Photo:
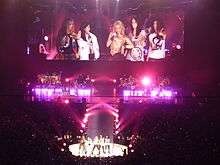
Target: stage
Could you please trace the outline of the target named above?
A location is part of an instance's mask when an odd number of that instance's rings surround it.
[[[128,154],[128,147],[127,147],[123,145],[112,143],[110,143],[110,153],[105,152],[107,153],[100,152],[100,156],[97,149],[96,151],[95,149],[94,154],[92,154],[93,145],[87,145],[86,148],[87,153],[84,153],[79,150],[80,143],[79,145],[79,143],[77,144],[73,144],[69,146],[69,150],[72,154],[72,155],[76,156],[93,157],[109,157],[120,156],[124,156]]]

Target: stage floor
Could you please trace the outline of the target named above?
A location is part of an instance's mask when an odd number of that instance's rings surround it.
[[[114,143],[110,143],[110,153],[104,153],[101,151],[99,156],[99,151],[96,149],[92,155],[93,145],[86,145],[86,149],[87,153],[82,152],[79,148],[79,143],[77,144],[73,144],[69,146],[69,151],[73,154],[71,155],[77,156],[94,157],[109,157],[120,156],[124,156],[124,154],[128,155],[128,147],[126,147],[126,146]]]

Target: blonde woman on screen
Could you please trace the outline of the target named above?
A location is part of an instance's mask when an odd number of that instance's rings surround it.
[[[132,49],[134,47],[132,43],[129,38],[125,35],[125,28],[123,23],[119,20],[113,24],[112,32],[110,32],[106,45],[106,46],[110,48],[110,51],[111,59],[114,60],[120,61],[125,59],[124,52],[125,54],[125,49]]]

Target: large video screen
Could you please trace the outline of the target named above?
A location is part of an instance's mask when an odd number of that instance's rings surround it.
[[[162,8],[151,9],[142,7],[133,9],[131,8],[120,8],[116,6],[112,7],[102,6],[98,4],[93,5],[85,4],[75,8],[73,5],[64,3],[55,6],[51,5],[38,5],[30,7],[30,15],[28,20],[27,41],[27,54],[37,58],[48,60],[61,60],[84,61],[121,61],[144,62],[152,60],[161,60],[184,53],[177,53],[184,51],[184,11],[180,9]]]

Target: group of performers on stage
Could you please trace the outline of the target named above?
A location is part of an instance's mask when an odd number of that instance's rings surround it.
[[[96,136],[95,136],[93,140],[89,137],[87,137],[84,135],[82,135],[79,142],[79,156],[86,156],[93,157],[91,156],[98,157],[96,156],[106,155],[110,156],[111,154],[111,141],[109,137],[108,136],[104,137],[102,135]]]
[[[164,28],[160,24],[156,19],[151,26],[143,29],[141,29],[139,24],[136,18],[132,17],[130,21],[130,29],[127,33],[123,22],[119,20],[114,22],[111,32],[110,32],[107,40],[106,45],[109,49],[109,59],[119,61],[127,60],[132,61],[144,61],[150,58],[161,59],[165,57],[165,48],[166,32]],[[82,23],[79,31],[76,31],[75,26],[75,22],[71,19],[66,21],[64,28],[58,36],[57,48],[59,53],[63,59],[78,60],[98,60],[100,57],[100,51],[97,37],[91,31],[90,23]]]

